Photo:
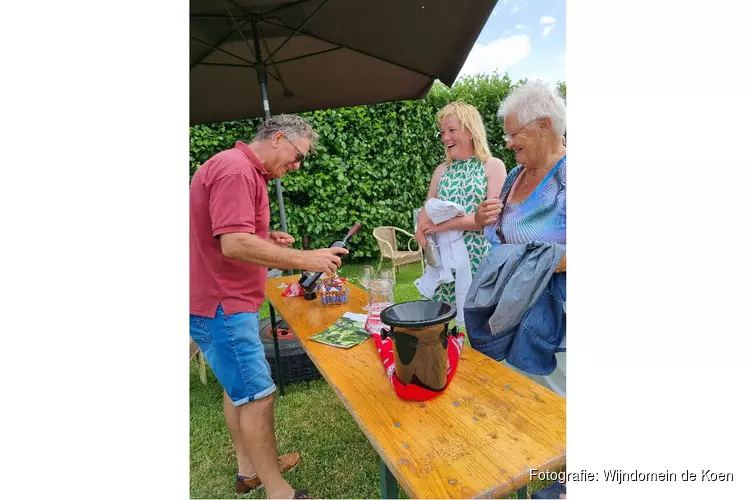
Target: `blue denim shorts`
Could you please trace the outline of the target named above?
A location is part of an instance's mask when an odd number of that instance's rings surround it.
[[[190,336],[200,349],[213,372],[235,406],[239,406],[254,400],[266,397],[274,392],[276,388],[271,377],[270,366],[265,357],[265,348],[259,336],[259,320],[258,313],[238,313],[226,316],[220,304],[214,318],[194,315],[190,314]]]

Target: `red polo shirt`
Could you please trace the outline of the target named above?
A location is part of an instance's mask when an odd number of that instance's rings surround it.
[[[252,233],[266,240],[269,235],[270,213],[267,187],[269,176],[259,159],[245,143],[237,142],[234,148],[218,153],[203,164],[193,176],[190,189],[190,313],[213,318],[220,303],[226,315],[242,312],[257,312],[263,301],[268,268],[227,258],[222,253],[219,238],[220,234],[236,232]]]

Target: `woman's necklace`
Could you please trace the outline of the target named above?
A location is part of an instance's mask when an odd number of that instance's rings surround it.
[[[529,190],[529,175],[533,175],[534,179],[535,179],[542,173],[548,172],[550,168],[554,165],[565,151],[564,147],[553,159],[545,168],[541,169],[535,169],[533,174],[530,173],[530,170],[526,169],[524,171],[524,187],[526,192],[530,191]]]

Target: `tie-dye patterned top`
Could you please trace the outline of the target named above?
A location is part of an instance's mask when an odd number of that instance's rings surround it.
[[[526,200],[518,204],[507,203],[503,219],[502,232],[506,242],[512,244],[525,244],[533,241],[550,242],[566,244],[566,156],[563,156]],[[509,173],[499,196],[502,200],[509,191],[522,170],[522,166],[518,166]],[[485,238],[494,246],[500,243],[496,232],[496,225],[485,226],[484,231]]]

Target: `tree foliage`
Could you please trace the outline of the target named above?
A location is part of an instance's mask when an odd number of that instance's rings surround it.
[[[341,237],[356,220],[364,227],[350,242],[350,259],[370,259],[378,256],[377,245],[371,231],[376,227],[385,225],[398,226],[412,233],[413,225],[412,212],[424,203],[433,169],[443,160],[444,150],[438,136],[437,112],[447,103],[458,100],[472,104],[478,109],[484,121],[492,154],[503,160],[508,170],[516,166],[513,154],[505,149],[502,141],[503,127],[496,115],[499,104],[514,86],[509,78],[495,74],[461,78],[450,88],[437,82],[426,98],[416,101],[403,101],[300,113],[320,135],[316,155],[308,157],[300,171],[287,175],[282,179],[288,230],[297,240],[296,247],[301,248],[302,237],[307,236],[311,248],[325,247]],[[190,178],[201,164],[220,151],[233,147],[236,141],[250,142],[261,122],[260,117],[241,120],[190,127]],[[279,228],[279,218],[274,183],[269,183],[269,198],[271,202],[272,228]]]

